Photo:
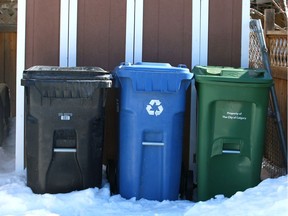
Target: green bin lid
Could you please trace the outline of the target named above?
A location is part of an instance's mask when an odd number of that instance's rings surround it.
[[[229,67],[213,66],[195,66],[192,71],[193,72],[195,76],[196,82],[223,82],[244,83],[248,83],[271,84],[272,82],[272,78],[270,74],[264,69],[260,69],[240,68]]]

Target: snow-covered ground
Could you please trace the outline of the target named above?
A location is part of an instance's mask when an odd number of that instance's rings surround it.
[[[156,202],[143,199],[139,200],[131,199],[127,200],[118,195],[110,196],[109,185],[104,178],[102,189],[94,188],[63,194],[46,194],[40,195],[32,193],[31,189],[26,186],[26,175],[25,171],[19,172],[14,172],[15,130],[13,126],[8,138],[0,149],[0,216],[9,215],[30,216],[34,215],[41,216],[54,216],[58,215],[69,216],[82,216],[114,215],[120,216],[137,215],[172,215],[219,216],[230,215],[235,216],[239,215],[248,216],[258,215],[279,216],[288,216],[288,176],[283,176],[276,179],[267,179],[263,181],[256,187],[248,189],[243,192],[238,192],[230,198],[226,198],[221,195],[216,196],[216,198],[203,202],[196,203],[184,200]],[[15,125],[15,119],[11,119],[12,126]]]

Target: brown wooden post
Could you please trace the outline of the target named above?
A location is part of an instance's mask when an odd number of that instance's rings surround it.
[[[270,31],[274,31],[275,29],[274,25],[275,23],[275,9],[265,9],[264,12],[264,34],[267,35],[267,32]]]

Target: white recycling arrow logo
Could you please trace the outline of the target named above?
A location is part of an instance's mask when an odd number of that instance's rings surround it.
[[[158,116],[162,113],[164,109],[162,105],[161,104],[160,100],[158,100],[152,99],[146,107],[146,110],[149,115],[153,115]]]

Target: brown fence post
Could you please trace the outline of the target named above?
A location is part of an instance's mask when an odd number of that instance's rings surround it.
[[[267,32],[268,31],[274,31],[275,29],[274,25],[275,21],[275,9],[265,9],[264,12],[264,33],[266,36]]]

